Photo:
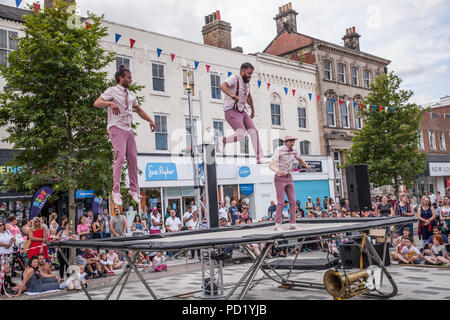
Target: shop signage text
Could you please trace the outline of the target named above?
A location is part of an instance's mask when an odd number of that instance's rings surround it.
[[[244,166],[240,167],[239,171],[239,175],[241,178],[245,178],[250,176],[251,174],[251,169],[247,166]]]
[[[429,163],[430,175],[431,176],[450,176],[450,163]]]
[[[148,163],[146,167],[146,181],[171,181],[178,180],[176,164],[172,163]]]

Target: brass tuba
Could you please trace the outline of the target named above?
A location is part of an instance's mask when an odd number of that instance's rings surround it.
[[[328,293],[336,299],[338,300],[347,299],[360,295],[367,293],[370,291],[366,286],[366,281],[369,276],[367,272],[363,271],[347,274],[347,276],[342,276],[336,271],[332,270],[328,270],[324,275],[324,280],[323,278],[324,285]]]

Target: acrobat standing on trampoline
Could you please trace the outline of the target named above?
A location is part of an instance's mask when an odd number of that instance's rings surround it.
[[[294,162],[299,161],[301,165],[310,171],[311,167],[300,157],[297,151],[293,149],[295,142],[297,139],[289,135],[284,138],[284,145],[277,148],[275,151],[269,167],[271,171],[275,172],[274,181],[277,199],[276,218],[276,231],[283,231],[281,226],[282,220],[282,211],[286,194],[288,199],[289,205],[290,227],[291,231],[296,229],[296,209],[295,190],[291,173]]]
[[[235,132],[232,136],[224,137],[218,141],[219,151],[225,153],[225,147],[227,143],[234,143],[243,140],[249,135],[251,139],[253,148],[257,159],[257,164],[264,164],[262,147],[261,146],[258,132],[252,120],[255,115],[255,111],[249,85],[252,75],[254,71],[254,67],[249,63],[245,63],[241,65],[240,74],[232,75],[220,85],[220,89],[225,93],[224,104],[225,119]],[[251,111],[250,117],[247,112],[247,103],[250,107]]]
[[[114,185],[112,193],[113,202],[118,206],[122,206],[122,200],[120,192],[120,182],[123,164],[126,157],[128,168],[128,173],[130,185],[130,189],[129,193],[137,204],[140,200],[138,181],[137,148],[134,135],[132,130],[133,110],[143,119],[149,122],[150,130],[154,132],[156,127],[153,121],[138,104],[136,97],[128,88],[132,81],[131,72],[122,66],[115,75],[116,86],[108,88],[97,100],[94,104],[94,107],[108,109],[108,124],[107,129],[114,151],[113,181]]]

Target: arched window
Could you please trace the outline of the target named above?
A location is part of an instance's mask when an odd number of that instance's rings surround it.
[[[271,110],[271,117],[272,125],[275,126],[281,126],[281,101],[280,97],[276,94],[273,94],[271,98],[271,106],[270,104]]]
[[[272,141],[273,149],[273,153],[278,147],[283,146],[284,142],[283,140],[279,139],[275,139]]]
[[[306,107],[307,105],[305,100],[304,99],[300,99],[299,101],[298,108],[298,118],[299,128],[305,129],[306,127],[307,129],[307,111]]]
[[[308,141],[301,141],[300,144],[300,154],[303,155],[309,155],[310,153],[310,142]]]
[[[343,100],[341,107],[342,122],[343,128],[349,128],[349,115],[347,103],[344,101]]]
[[[357,129],[361,129],[362,127],[362,120],[360,112],[360,105],[354,103],[354,109],[355,127]]]

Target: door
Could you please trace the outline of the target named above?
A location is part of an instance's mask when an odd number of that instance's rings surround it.
[[[183,208],[181,206],[181,198],[171,198],[173,199],[168,199],[168,208],[175,210],[177,212],[176,215],[177,216],[181,219],[181,216],[182,212],[181,212]]]

